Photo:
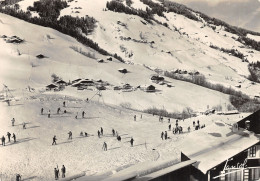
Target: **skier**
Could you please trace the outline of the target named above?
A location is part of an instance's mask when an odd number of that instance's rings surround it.
[[[14,117],[11,121],[12,122],[12,126],[14,126],[15,121]]]
[[[107,143],[105,141],[102,148],[104,151],[107,151]]]
[[[85,137],[89,136],[88,135],[85,131]]]
[[[115,136],[115,130],[113,128],[112,131],[113,136]]]
[[[5,146],[5,137],[3,135],[1,140],[2,142],[2,146]]]
[[[165,139],[166,141],[168,137],[167,136],[167,131],[165,131],[164,137],[165,135]]]
[[[101,134],[103,137],[103,128],[101,126]]]
[[[63,105],[63,107],[66,107],[66,104],[64,100]]]
[[[164,132],[162,132],[161,134],[161,138],[163,141],[164,136]]]
[[[171,130],[171,124],[167,127],[169,127],[169,130]]]
[[[170,118],[168,118],[168,123],[170,123]]]
[[[190,125],[188,128],[188,132],[190,132]]]
[[[193,127],[195,127],[195,121],[193,121]]]
[[[100,139],[100,131],[98,129],[98,136]]]
[[[55,145],[57,144],[56,141],[57,140],[56,135],[54,135],[53,140],[53,141],[52,145],[56,144]]]
[[[84,110],[82,113],[82,118],[84,118],[85,112]]]
[[[59,114],[60,110],[61,112],[60,106],[57,110],[57,114]]]
[[[23,122],[23,129],[26,129],[26,124],[27,123]]]
[[[133,144],[134,140],[135,139],[131,138],[130,143],[131,143],[131,147],[133,147]]]
[[[75,117],[76,120],[78,116],[78,115],[78,111]]]
[[[68,135],[69,133],[69,138],[67,139],[72,139],[72,132],[70,130],[69,132]]]
[[[21,181],[21,175],[20,174],[16,174],[16,181]]]
[[[68,113],[66,112],[68,111],[64,110],[64,114]]]
[[[7,132],[8,142],[10,142],[11,134],[12,133]]]
[[[49,109],[48,114],[48,118],[50,118],[50,115],[51,113]]]
[[[45,109],[41,108],[41,115],[43,115],[43,110]]]
[[[13,132],[13,134],[12,138],[14,139],[14,142],[16,142],[16,136]]]
[[[134,115],[134,121],[136,121],[136,115]]]
[[[62,178],[65,178],[66,169],[64,165],[63,165],[61,169],[62,174]]]

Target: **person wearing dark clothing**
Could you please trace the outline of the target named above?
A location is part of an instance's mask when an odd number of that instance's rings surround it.
[[[83,132],[80,132],[80,136],[83,136]]]
[[[63,107],[66,107],[66,104],[64,100],[63,105]]]
[[[134,115],[134,121],[136,121],[136,115]]]
[[[78,111],[75,117],[76,120],[78,117]]]
[[[98,136],[100,139],[100,131],[98,129]]]
[[[193,121],[193,127],[195,127],[195,121]]]
[[[161,138],[163,141],[164,137],[164,132],[162,132],[161,134]]]
[[[104,151],[107,151],[107,143],[105,141],[102,148]]]
[[[142,118],[142,113],[141,115],[141,120]]]
[[[83,111],[82,113],[82,117],[83,119],[85,115],[85,111]]]
[[[170,118],[168,118],[168,123],[170,123]]]
[[[45,109],[41,108],[41,115],[43,115],[43,110]]]
[[[103,137],[103,128],[101,126],[101,134]]]
[[[50,114],[51,114],[49,109],[48,114],[48,118],[50,118]]]
[[[198,119],[197,122],[198,126],[200,123],[200,121]]]
[[[167,132],[165,131],[164,137],[165,135],[165,139],[166,141],[168,137],[167,136]]]
[[[16,181],[21,181],[21,175],[20,174],[16,174]]]
[[[14,142],[16,142],[16,136],[13,132],[13,134],[12,138],[14,139]]]
[[[69,133],[69,138],[67,139],[72,139],[72,132],[70,130],[69,132],[68,135]]]
[[[12,133],[7,132],[8,142],[10,142],[11,134]]]
[[[26,129],[26,124],[27,123],[23,122],[23,129]]]
[[[171,123],[169,126],[169,130],[171,130]]]
[[[64,111],[65,115],[67,112],[65,109]]]
[[[115,136],[115,130],[113,128],[112,131],[113,136]]]
[[[58,180],[59,178],[59,169],[58,168],[54,168],[55,178],[55,180]]]
[[[121,141],[121,136],[117,136],[117,140],[120,141]]]
[[[188,128],[188,132],[190,132],[190,125]]]
[[[58,115],[61,110],[59,107],[57,110],[57,113]]]
[[[5,146],[5,137],[3,135],[1,140],[2,142],[2,146]]]
[[[85,137],[89,136],[88,135],[85,131]]]
[[[53,141],[52,145],[56,144],[54,145],[58,144],[56,142],[57,139],[56,136],[53,137]]]
[[[63,165],[61,169],[62,174],[62,178],[65,178],[66,169],[64,165]]]
[[[133,147],[133,144],[134,140],[135,139],[131,138],[130,143],[131,143],[131,147]]]
[[[11,121],[12,122],[12,126],[14,126],[15,121],[14,117]]]

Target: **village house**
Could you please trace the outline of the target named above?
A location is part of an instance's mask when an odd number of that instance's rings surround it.
[[[71,82],[71,84],[74,84],[80,81],[81,80],[83,79],[78,78],[80,79],[76,79]]]
[[[259,140],[260,128],[260,110],[241,120],[228,120],[224,122],[216,121],[214,124],[195,132],[190,133],[185,139],[180,148],[182,152],[182,161],[195,160],[198,162],[192,167],[191,174],[191,180],[208,181],[210,180],[215,181],[251,181],[260,179],[260,144]]]
[[[53,90],[57,90],[58,86],[54,84],[50,84],[46,86],[46,90],[49,91]]]

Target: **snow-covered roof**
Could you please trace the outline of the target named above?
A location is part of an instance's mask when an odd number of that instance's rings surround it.
[[[179,148],[186,156],[193,160],[197,161],[196,167],[204,173],[218,165],[237,154],[243,151],[259,142],[259,138],[252,132],[243,129],[239,129],[236,133],[232,132],[232,128],[230,125],[220,122],[216,122],[212,124],[212,125],[197,131],[190,133],[185,139],[182,144]],[[233,121],[234,124],[237,121]]]

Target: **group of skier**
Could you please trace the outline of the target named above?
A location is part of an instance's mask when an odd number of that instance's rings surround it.
[[[6,140],[5,142],[6,139],[4,135],[3,135],[1,139],[2,143],[2,146],[5,146]],[[8,142],[11,142],[11,133],[9,132],[8,131],[6,136],[8,137]],[[14,141],[15,144],[16,140],[16,136],[13,132],[13,136],[12,137]]]

